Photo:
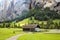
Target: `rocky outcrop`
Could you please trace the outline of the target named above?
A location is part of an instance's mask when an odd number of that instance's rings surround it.
[[[20,0],[2,0],[1,4],[2,2],[2,5],[0,5],[0,21],[12,20],[18,17],[19,16],[23,16],[21,15],[26,14],[27,11],[30,11],[28,10],[34,8],[36,4],[40,3],[41,5],[40,6],[44,7],[42,8],[50,7],[51,10],[54,10],[60,12],[60,11],[59,7],[60,9],[59,4],[57,7],[57,5],[60,1],[60,0],[22,0],[24,1]]]
[[[24,1],[20,0],[4,0],[6,1],[2,0],[2,3],[4,3],[2,8],[0,5],[1,10],[0,11],[0,21],[12,20],[18,17],[18,16],[22,16],[22,14],[23,14],[29,10],[30,0],[22,0]]]
[[[60,10],[60,0],[34,0],[36,1],[35,4],[39,3],[38,2],[43,5],[43,8],[49,7],[51,9],[49,10],[54,10],[58,12],[59,14]],[[40,4],[40,6],[41,6],[41,5]]]

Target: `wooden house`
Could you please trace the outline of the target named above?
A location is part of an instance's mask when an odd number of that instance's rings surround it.
[[[36,24],[31,24],[23,26],[23,31],[30,31],[31,32],[40,31],[40,26]]]

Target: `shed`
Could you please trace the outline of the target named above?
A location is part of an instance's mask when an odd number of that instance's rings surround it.
[[[40,31],[40,26],[36,24],[31,24],[23,26],[23,31],[30,31],[31,32]]]

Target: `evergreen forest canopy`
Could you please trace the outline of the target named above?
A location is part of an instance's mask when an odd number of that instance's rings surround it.
[[[34,9],[32,9],[23,17],[22,18],[26,17],[24,18],[32,17],[33,16],[36,20],[45,21],[49,20],[50,19],[54,20],[55,19],[60,19],[60,14],[53,10],[49,10],[51,9],[47,7],[48,8],[42,9],[42,7],[37,5],[36,5]]]

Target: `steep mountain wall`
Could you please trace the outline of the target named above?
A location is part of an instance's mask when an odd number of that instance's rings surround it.
[[[0,3],[0,21],[12,20],[18,17],[18,16],[22,16],[22,15],[26,14],[27,11],[29,11],[30,5],[33,9],[34,7],[38,2],[43,5],[43,8],[50,7],[51,10],[56,9],[54,10],[58,10],[57,7],[55,9],[54,6],[56,6],[58,2],[60,2],[60,0],[2,0]]]

